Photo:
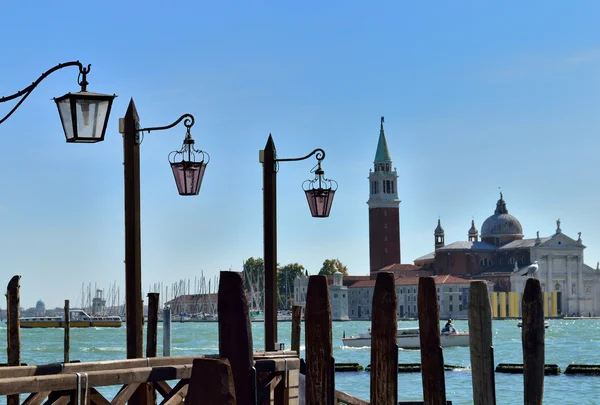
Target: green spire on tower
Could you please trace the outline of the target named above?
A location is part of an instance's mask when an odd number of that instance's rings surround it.
[[[375,158],[374,163],[383,163],[392,162],[388,148],[383,126],[384,121],[384,117],[382,115],[381,119],[380,134]]]

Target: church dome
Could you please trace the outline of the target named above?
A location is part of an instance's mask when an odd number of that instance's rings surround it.
[[[474,235],[478,235],[478,231],[476,227],[475,228],[474,220],[472,220],[472,224],[470,229],[469,229],[468,233],[470,236]]]
[[[512,239],[522,239],[523,235],[522,227],[517,218],[509,214],[506,206],[506,202],[503,200],[501,192],[494,214],[486,219],[483,224],[481,230],[481,238],[501,238],[512,237]]]

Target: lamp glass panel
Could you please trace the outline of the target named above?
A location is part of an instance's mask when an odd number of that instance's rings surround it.
[[[329,216],[335,192],[335,190],[329,189],[312,189],[308,190],[305,190],[305,192],[311,213],[312,217],[327,217]]]
[[[74,136],[72,119],[71,108],[70,100],[67,98],[57,102],[59,113],[63,127],[67,141],[72,140]]]
[[[193,162],[184,161],[180,162],[170,163],[176,183],[179,195],[198,195],[200,190],[201,185],[206,167],[206,163],[202,162]]]
[[[76,102],[77,130],[77,138],[82,141],[95,142],[101,140],[107,113],[109,105],[109,101],[103,100],[78,99]]]

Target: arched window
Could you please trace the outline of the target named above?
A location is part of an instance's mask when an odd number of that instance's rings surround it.
[[[515,263],[515,259],[516,258],[513,257],[509,258],[508,263],[512,265],[513,264]]]
[[[487,267],[492,265],[492,261],[488,258],[482,258],[480,261],[480,265],[484,267]]]

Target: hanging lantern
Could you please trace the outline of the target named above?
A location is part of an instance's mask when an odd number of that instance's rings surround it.
[[[321,161],[319,160],[315,174],[315,178],[311,180],[306,180],[303,184],[303,188],[305,192],[311,214],[314,217],[324,218],[329,216],[335,193],[337,189],[337,182],[334,180],[326,179],[324,176],[324,172],[321,167]]]
[[[87,68],[80,67],[80,74],[83,78],[77,82],[81,87],[81,91],[76,93],[68,93],[60,97],[54,99],[57,105],[67,142],[70,143],[92,143],[103,141],[109,118],[112,103],[116,95],[101,94],[88,92],[86,76],[89,71],[90,66]]]
[[[183,196],[198,195],[206,167],[210,160],[209,154],[203,151],[194,148],[195,140],[191,137],[190,128],[193,123],[188,126],[187,119],[184,123],[188,129],[181,150],[170,152],[169,159],[179,194]],[[198,157],[202,160],[197,161]]]

